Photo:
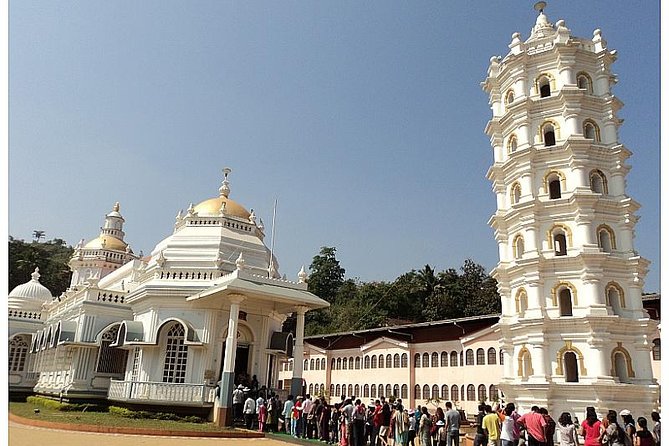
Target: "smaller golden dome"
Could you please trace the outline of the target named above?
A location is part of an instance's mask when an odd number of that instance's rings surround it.
[[[115,237],[108,235],[100,235],[100,236],[88,242],[84,247],[84,249],[104,249],[121,251],[125,251],[127,244],[121,240]]]
[[[223,196],[220,196],[203,201],[194,207],[195,212],[199,215],[213,215],[217,216],[220,215],[220,211],[224,202],[225,204],[225,214],[235,216],[243,219],[248,220],[250,216],[250,212],[248,211],[242,206],[233,200]]]

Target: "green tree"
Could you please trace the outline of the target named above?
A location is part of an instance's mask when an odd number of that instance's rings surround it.
[[[8,259],[9,263],[8,285],[10,290],[19,285],[28,282],[37,266],[40,271],[40,282],[51,291],[54,296],[58,296],[68,288],[71,275],[68,264],[73,252],[73,248],[68,246],[62,239],[56,239],[40,243],[34,242],[28,243],[10,236],[9,241]]]
[[[497,290],[497,285],[496,281],[486,273],[484,267],[476,263],[472,259],[467,259],[461,268],[462,272],[460,276],[460,285],[465,301],[464,316],[471,316],[487,314],[492,314],[501,312],[501,300]]]
[[[340,287],[344,284],[345,269],[340,264],[336,257],[336,248],[332,247],[321,247],[319,254],[314,257],[309,268],[311,272],[308,279],[308,290],[323,299],[331,303],[335,300]]]

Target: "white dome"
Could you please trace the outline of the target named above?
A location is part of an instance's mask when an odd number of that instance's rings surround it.
[[[53,299],[51,292],[39,282],[39,268],[36,268],[32,274],[32,278],[29,282],[16,286],[9,294],[8,299],[9,309],[16,309],[29,310],[41,308],[42,303]]]

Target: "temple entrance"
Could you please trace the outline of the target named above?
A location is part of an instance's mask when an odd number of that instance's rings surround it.
[[[235,384],[242,384],[246,386],[250,386],[250,379],[248,373],[249,350],[250,351],[249,345],[238,345],[236,351],[236,356],[234,370]]]

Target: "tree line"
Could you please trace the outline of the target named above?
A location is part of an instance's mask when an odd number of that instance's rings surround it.
[[[8,278],[10,291],[19,285],[28,282],[36,267],[39,267],[40,283],[50,290],[53,296],[58,296],[68,288],[70,282],[71,274],[68,263],[73,253],[73,248],[67,245],[65,241],[58,238],[40,243],[39,240],[44,237],[44,231],[34,231],[35,240],[29,242],[9,236],[8,262],[9,271]]]

